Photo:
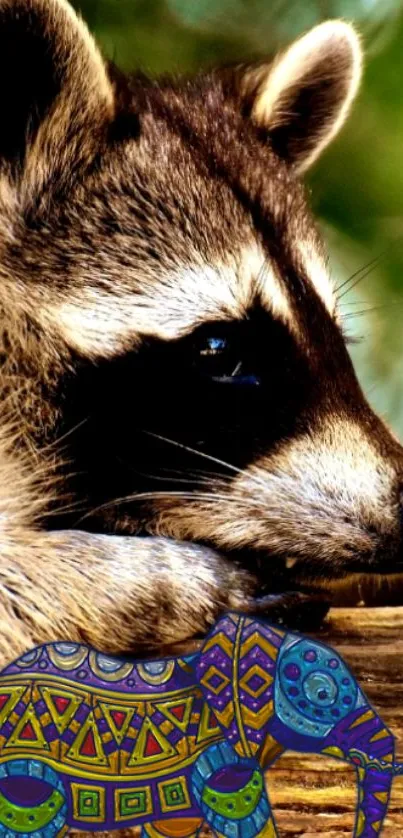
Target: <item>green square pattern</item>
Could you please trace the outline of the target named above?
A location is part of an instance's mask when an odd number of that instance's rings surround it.
[[[119,798],[120,802],[120,815],[133,815],[145,813],[147,812],[147,798],[146,791],[139,790],[134,793],[133,791],[122,793]]]
[[[92,790],[80,789],[78,797],[78,808],[80,816],[100,816],[100,796],[98,791]]]
[[[183,786],[180,782],[176,782],[171,784],[163,786],[163,792],[165,800],[167,807],[180,805],[186,802]]]

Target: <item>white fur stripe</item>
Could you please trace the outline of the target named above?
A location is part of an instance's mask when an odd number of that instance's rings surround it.
[[[303,261],[304,273],[310,283],[311,283],[332,317],[336,316],[336,296],[326,263],[312,246],[304,242],[300,242],[298,246]]]
[[[141,336],[153,336],[168,340],[183,336],[208,320],[230,320],[243,317],[254,298],[258,287],[265,304],[271,313],[292,328],[296,326],[286,291],[260,247],[254,244],[241,250],[239,255],[217,265],[195,264],[159,276],[147,283],[143,281],[140,293],[119,293],[118,289],[112,294],[99,288],[85,287],[72,298],[48,309],[42,315],[54,324],[69,345],[93,357],[110,356],[141,340]]]

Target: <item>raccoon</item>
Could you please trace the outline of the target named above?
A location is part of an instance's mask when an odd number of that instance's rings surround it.
[[[0,189],[1,418],[0,471],[0,653],[3,662],[42,642],[60,639],[84,642],[110,653],[139,653],[203,633],[224,609],[237,609],[285,620],[301,603],[311,610],[311,590],[328,590],[339,579],[361,574],[396,574],[402,571],[402,446],[366,402],[350,360],[324,246],[310,211],[301,177],[341,128],[358,88],[362,65],[360,39],[350,24],[336,19],[316,26],[276,59],[214,69],[191,78],[126,77],[104,59],[86,27],[65,0],[0,0],[0,70],[1,74]]]

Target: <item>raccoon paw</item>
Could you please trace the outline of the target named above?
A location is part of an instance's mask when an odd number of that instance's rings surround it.
[[[315,631],[320,628],[331,606],[331,600],[328,593],[316,592],[287,591],[282,593],[270,594],[245,601],[242,611],[257,617],[261,616],[289,629],[308,631]]]

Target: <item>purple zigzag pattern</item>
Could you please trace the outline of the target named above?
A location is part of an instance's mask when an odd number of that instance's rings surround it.
[[[219,628],[211,633],[198,666],[198,675],[206,699],[214,711],[221,726],[225,728],[228,738],[240,755],[251,756],[255,754],[262,742],[264,734],[258,715],[262,709],[269,714],[273,693],[273,683],[276,658],[283,639],[283,634],[259,623],[236,615],[230,615],[224,620],[220,621]]]

